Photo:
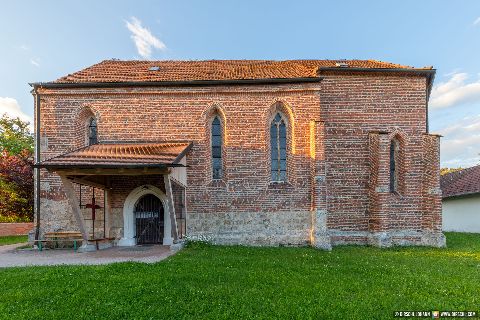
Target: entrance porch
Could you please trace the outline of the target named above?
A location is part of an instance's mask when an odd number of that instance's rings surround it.
[[[44,168],[58,175],[76,223],[76,230],[61,230],[81,232],[83,240],[82,251],[89,251],[112,246],[129,246],[153,244],[174,245],[182,242],[186,228],[186,156],[193,143],[183,142],[158,142],[140,143],[104,143],[92,145],[36,164],[36,168]]]

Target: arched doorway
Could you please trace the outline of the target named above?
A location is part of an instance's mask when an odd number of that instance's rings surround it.
[[[135,223],[135,231],[136,244],[155,244],[162,243],[164,234],[164,213],[163,206],[159,198],[152,194],[146,194],[139,199],[135,205],[134,211]]]
[[[135,216],[136,206],[143,197],[147,195],[151,195],[159,199],[161,208],[160,211],[164,221],[163,238],[161,242],[164,245],[169,245],[173,244],[173,238],[171,234],[171,224],[168,203],[166,195],[157,187],[150,185],[144,185],[136,188],[130,192],[125,201],[123,209],[123,236],[117,243],[118,246],[134,246],[137,244],[136,233],[136,218]]]

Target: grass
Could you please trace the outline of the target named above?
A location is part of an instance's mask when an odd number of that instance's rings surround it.
[[[0,246],[6,245],[10,244],[23,243],[28,241],[28,236],[26,235],[21,235],[17,236],[1,236],[0,239]]]
[[[480,305],[480,235],[447,233],[448,249],[420,248],[402,248],[384,249],[350,246],[336,247],[331,253],[308,248],[265,248],[192,245],[167,260],[155,264],[125,263],[98,266],[33,267],[0,269],[0,318],[7,319],[195,319],[264,319],[268,318],[309,319],[391,319],[395,310],[478,310]]]

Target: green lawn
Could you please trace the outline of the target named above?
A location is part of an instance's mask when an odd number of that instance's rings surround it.
[[[253,318],[312,319],[392,319],[394,310],[480,310],[480,235],[449,233],[447,237],[449,249],[415,248],[382,249],[350,246],[336,247],[331,253],[308,248],[263,248],[192,245],[167,260],[156,264],[126,263],[97,266],[35,267],[0,269],[0,318],[9,319],[190,319],[207,318],[238,319]]]
[[[28,236],[26,235],[22,235],[18,236],[1,236],[0,239],[0,246],[4,245],[20,243],[23,243],[28,241]]]

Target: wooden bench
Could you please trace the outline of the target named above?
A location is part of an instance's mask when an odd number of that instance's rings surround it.
[[[50,232],[45,234],[44,240],[38,240],[38,250],[42,252],[43,248],[42,243],[53,242],[57,243],[60,242],[73,242],[74,251],[77,251],[78,247],[77,243],[84,241],[81,232],[74,232],[68,231],[66,232]],[[99,242],[103,242],[110,241],[114,240],[116,238],[95,238],[86,240],[89,242],[94,242],[98,251],[99,248]]]
[[[42,243],[53,242],[57,243],[60,242],[73,242],[74,250],[75,252],[78,248],[77,243],[79,241],[83,241],[82,233],[78,232],[74,232],[68,231],[66,232],[53,232],[45,233],[45,235],[44,240],[38,240],[38,250],[41,251],[43,250],[43,247]]]

